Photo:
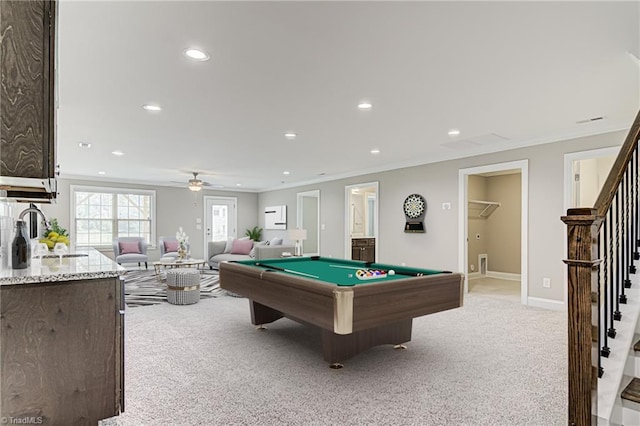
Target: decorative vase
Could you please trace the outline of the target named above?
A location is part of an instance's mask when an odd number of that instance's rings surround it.
[[[178,259],[181,260],[185,259],[186,257],[186,249],[182,247],[179,247],[178,250]]]

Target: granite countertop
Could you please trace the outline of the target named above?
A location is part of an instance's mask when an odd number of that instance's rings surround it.
[[[9,285],[63,281],[111,278],[126,274],[126,269],[98,251],[92,248],[81,248],[73,251],[73,257],[46,257],[42,259],[32,258],[30,267],[26,269],[0,269],[0,285]]]

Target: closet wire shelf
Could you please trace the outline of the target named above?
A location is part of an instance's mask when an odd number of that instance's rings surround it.
[[[468,200],[468,216],[471,218],[481,218],[486,219],[500,206],[499,202],[486,201],[478,200]]]

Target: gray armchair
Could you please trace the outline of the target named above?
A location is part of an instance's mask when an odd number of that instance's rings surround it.
[[[147,251],[148,245],[144,238],[140,237],[119,237],[113,240],[113,248],[115,261],[119,264],[128,263],[138,263],[139,267],[143,261],[145,264],[145,268],[148,268],[148,260]]]
[[[176,238],[167,236],[160,236],[159,239],[159,244],[160,256],[161,258],[168,257],[174,258],[174,259],[178,257],[177,246],[178,248],[178,242]]]

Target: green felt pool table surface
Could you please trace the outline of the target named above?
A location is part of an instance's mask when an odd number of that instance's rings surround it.
[[[410,276],[421,276],[445,273],[445,271],[391,265],[387,264],[348,260],[314,256],[315,257],[294,257],[278,259],[239,261],[237,263],[258,268],[269,269],[270,265],[275,270],[286,274],[297,275],[341,286],[351,286],[394,281],[406,279]],[[365,279],[360,279],[355,275],[358,269],[384,270],[385,271],[394,270],[395,275],[387,274],[379,278]]]

